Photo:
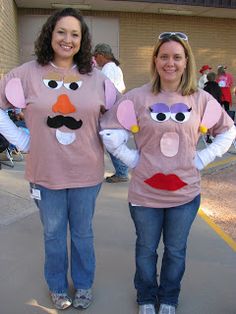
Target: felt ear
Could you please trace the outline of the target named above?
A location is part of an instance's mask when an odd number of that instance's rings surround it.
[[[220,104],[215,100],[212,100],[208,101],[204,114],[201,122],[200,129],[201,133],[206,133],[208,129],[209,129],[215,125],[219,120],[221,116],[222,112],[222,108]]]
[[[13,78],[7,82],[5,89],[5,94],[7,99],[14,107],[19,108],[25,108],[26,106],[23,88],[21,82],[22,81],[18,78]]]
[[[120,124],[125,128],[133,133],[137,133],[139,131],[139,127],[137,121],[133,102],[129,100],[123,100],[119,105],[117,111],[117,118]]]
[[[111,81],[112,80],[106,79],[104,83],[105,87],[105,109],[109,110],[114,104],[116,100],[117,92],[117,91],[114,85]]]

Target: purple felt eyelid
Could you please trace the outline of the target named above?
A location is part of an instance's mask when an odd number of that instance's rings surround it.
[[[182,103],[178,103],[174,104],[169,108],[165,103],[156,103],[150,107],[153,113],[167,113],[169,112],[174,113],[178,113],[183,112],[181,113],[188,112],[189,112],[189,108],[186,104]]]
[[[189,112],[189,108],[186,104],[182,103],[175,103],[177,104],[173,104],[170,109],[171,113],[178,113],[183,112],[181,113],[188,112]]]
[[[168,106],[166,104],[162,103],[159,103],[155,104],[150,107],[153,113],[165,113],[170,112],[170,110]]]

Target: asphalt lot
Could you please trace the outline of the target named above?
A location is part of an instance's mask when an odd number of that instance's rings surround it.
[[[24,167],[24,162],[16,162],[14,168],[3,167],[0,173],[0,246],[1,250],[0,261],[0,314],[43,314],[47,313],[54,314],[60,313],[52,305],[48,297],[48,292],[43,277],[43,258],[42,229],[36,208],[29,194],[28,183],[23,179]],[[135,291],[133,286],[135,231],[129,213],[126,199],[128,183],[109,184],[104,182],[98,201],[94,221],[95,240],[97,267],[94,289],[94,302],[90,308],[82,312],[90,314],[137,314],[137,306],[135,302]],[[236,314],[236,300],[235,296],[236,284],[236,253],[199,215],[194,223],[189,239],[188,248],[187,268],[183,282],[179,305],[177,314]],[[106,166],[107,174],[111,173],[111,164],[106,157]],[[73,314],[79,311],[71,308],[64,313]],[[228,152],[224,159],[232,157]],[[162,256],[162,246],[158,253]]]

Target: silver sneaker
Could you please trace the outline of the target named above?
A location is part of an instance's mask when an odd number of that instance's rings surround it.
[[[71,306],[72,302],[71,298],[65,293],[54,293],[50,292],[51,299],[53,304],[54,304],[55,308],[60,309],[58,310],[63,310]]]
[[[92,301],[92,289],[77,289],[75,295],[73,302],[73,307],[78,308],[84,309],[88,308],[91,305]]]
[[[158,314],[174,314],[176,313],[175,308],[174,306],[165,304],[160,304],[160,306]]]
[[[139,314],[156,314],[155,308],[153,304],[145,304],[143,305],[139,305]]]

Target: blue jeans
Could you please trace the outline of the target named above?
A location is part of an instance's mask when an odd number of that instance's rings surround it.
[[[129,204],[131,216],[135,225],[137,238],[136,243],[136,271],[134,281],[135,287],[137,290],[137,300],[138,304],[155,304],[157,300],[161,303],[177,306],[180,289],[180,283],[185,270],[185,264],[187,240],[191,226],[197,213],[200,203],[200,194],[190,202],[180,206],[169,208],[153,208],[138,206],[133,206]],[[160,241],[161,235],[163,235],[164,251],[160,274],[160,282],[158,287],[157,276],[157,262],[158,256],[156,252]]]
[[[115,170],[115,175],[118,177],[128,177],[128,166],[127,166],[121,161],[113,155],[110,153],[109,153],[111,160]]]
[[[44,231],[45,259],[44,272],[46,281],[51,292],[60,293],[67,292],[68,286],[67,274],[68,270],[67,230],[69,224],[71,247],[71,276],[75,289],[90,289],[93,283],[95,270],[95,259],[92,222],[96,200],[101,184],[92,187],[65,189],[59,190],[53,190],[37,185],[30,185],[40,190],[41,196],[41,200],[35,200],[40,212],[40,217]]]

